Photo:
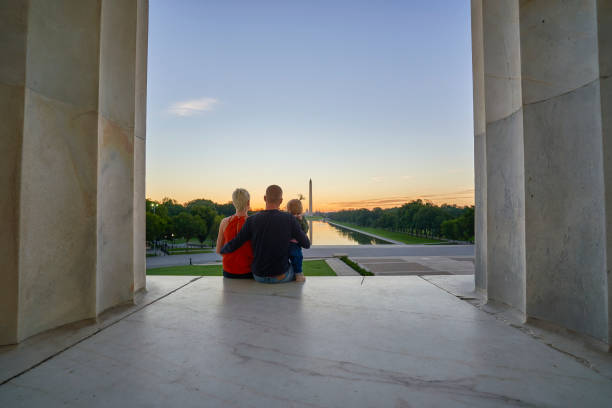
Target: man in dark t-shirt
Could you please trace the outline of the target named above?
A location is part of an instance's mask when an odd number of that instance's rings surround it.
[[[235,238],[223,246],[220,253],[224,254],[232,252],[250,240],[252,245],[254,258],[251,268],[255,280],[265,283],[280,283],[295,280],[295,274],[289,262],[289,241],[294,238],[302,248],[310,248],[310,242],[295,217],[288,213],[280,210],[280,206],[282,202],[282,189],[276,185],[272,185],[267,188],[265,198],[266,210],[247,218],[242,228]]]

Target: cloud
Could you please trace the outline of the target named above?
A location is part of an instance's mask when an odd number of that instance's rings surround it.
[[[377,176],[374,176],[370,177],[370,179],[372,182],[379,183],[383,181],[383,177]]]
[[[372,208],[377,207],[388,208],[402,205],[416,199],[421,199],[427,202],[431,202],[436,204],[449,203],[456,203],[464,205],[473,204],[474,194],[474,189],[466,189],[464,190],[438,194],[427,194],[407,196],[400,196],[350,201],[334,202],[330,202],[329,206],[337,209],[344,208]]]
[[[190,116],[200,114],[206,111],[211,111],[215,105],[216,105],[220,102],[214,98],[205,97],[197,99],[178,102],[174,103],[168,108],[168,112],[175,115],[180,116]]]

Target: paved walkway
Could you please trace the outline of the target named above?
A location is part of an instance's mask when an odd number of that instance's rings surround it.
[[[612,400],[612,380],[591,368],[592,362],[576,359],[505,323],[419,277],[310,277],[305,284],[264,285],[251,281],[224,280],[218,277],[205,277],[196,280],[94,334],[0,386],[0,407],[202,407],[491,407],[544,406],[567,407],[609,407]],[[35,352],[22,347],[21,353]]]
[[[337,276],[362,276],[353,269],[337,258],[329,258],[331,259],[326,259],[326,263],[330,266]]]
[[[421,276],[434,275],[473,275],[475,271],[474,264],[474,258],[470,256],[447,257],[443,256],[400,256],[396,257],[356,257],[350,258],[355,261],[362,267],[377,275],[389,276],[390,275],[417,275]]]
[[[330,258],[337,254],[345,254],[352,257],[385,257],[408,256],[441,256],[456,257],[465,256],[474,257],[474,245],[358,245],[320,246],[314,245],[309,249],[303,251],[304,257],[308,259],[317,258]],[[147,258],[147,268],[151,268],[181,265],[188,265],[191,257],[193,264],[206,264],[221,261],[221,256],[215,253],[206,253],[202,254],[180,255],[151,257]]]

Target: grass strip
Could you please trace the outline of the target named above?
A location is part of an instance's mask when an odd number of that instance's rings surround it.
[[[190,265],[166,267],[147,269],[147,275],[161,275],[184,276],[222,276],[222,266],[220,265]]]
[[[159,275],[182,276],[222,276],[222,264],[216,265],[193,265],[177,266],[157,268],[147,269],[147,275]],[[303,262],[303,271],[305,276],[336,276],[335,272],[327,264],[324,260],[311,260]]]
[[[331,268],[324,260],[310,260],[303,262],[303,271],[305,276],[337,276],[335,272]]]
[[[343,256],[339,258],[342,261],[347,265],[360,274],[360,275],[365,276],[374,276],[374,274],[368,271],[361,267],[356,263],[351,260],[346,256]]]

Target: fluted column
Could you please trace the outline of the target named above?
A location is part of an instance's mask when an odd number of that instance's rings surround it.
[[[135,84],[134,165],[133,189],[134,193],[133,204],[133,220],[134,290],[137,291],[146,288],[146,237],[145,233],[146,215],[145,195],[146,151],[146,112],[147,90],[147,66],[148,44],[148,0],[138,0],[137,7],[136,59]]]
[[[486,294],[487,262],[487,221],[486,150],[486,120],[484,90],[484,55],[483,32],[483,0],[472,0],[471,5],[472,62],[473,70],[473,101],[474,123],[474,159],[475,181],[475,287]]]
[[[59,0],[51,2],[44,0],[30,0],[29,4],[27,44],[25,107],[22,154],[19,247],[19,339],[62,324],[95,316],[97,164],[100,8],[98,0]]]
[[[14,343],[42,331],[75,321],[95,317],[108,308],[131,301],[135,290],[144,286],[144,151],[145,147],[147,0],[8,0],[0,3],[0,113],[1,160],[0,169],[0,217],[3,227],[0,231],[0,344]],[[136,131],[140,141],[136,150],[134,141]]]
[[[525,246],[523,116],[521,101],[521,79],[519,13],[519,0],[483,0],[484,93],[486,124],[486,177],[487,275],[487,297],[509,304],[524,313],[525,295]]]
[[[0,263],[0,345],[17,342],[18,315],[19,249],[19,223],[21,163],[25,94],[27,27],[27,18],[28,10],[27,3],[21,0],[8,0],[0,3],[0,70],[0,161],[0,226]]]
[[[111,0],[102,0],[101,7],[99,114],[98,119],[98,181],[97,212],[98,218],[97,241],[98,245],[97,284],[97,312],[130,300],[134,292],[133,260],[134,152],[136,42],[137,1]]]
[[[606,265],[608,321],[608,344],[612,345],[612,1],[598,1],[597,15],[598,29],[598,41],[599,75],[602,121],[603,156],[606,218]]]
[[[521,60],[523,76],[522,87],[524,120],[526,243],[527,278],[526,309],[529,317],[546,320],[605,341],[608,337],[606,271],[606,225],[602,138],[602,109],[600,97],[597,8],[596,0],[573,2],[543,0],[535,2],[521,2]]]
[[[578,332],[608,344],[612,343],[612,309],[610,273],[612,262],[612,89],[610,85],[612,69],[612,3],[608,1],[563,2],[552,0],[525,2],[514,0],[474,0],[472,4],[477,231],[476,262],[476,286],[485,290],[489,300],[503,302],[522,312],[526,319],[543,320]],[[483,115],[486,119],[483,143],[481,139]]]

